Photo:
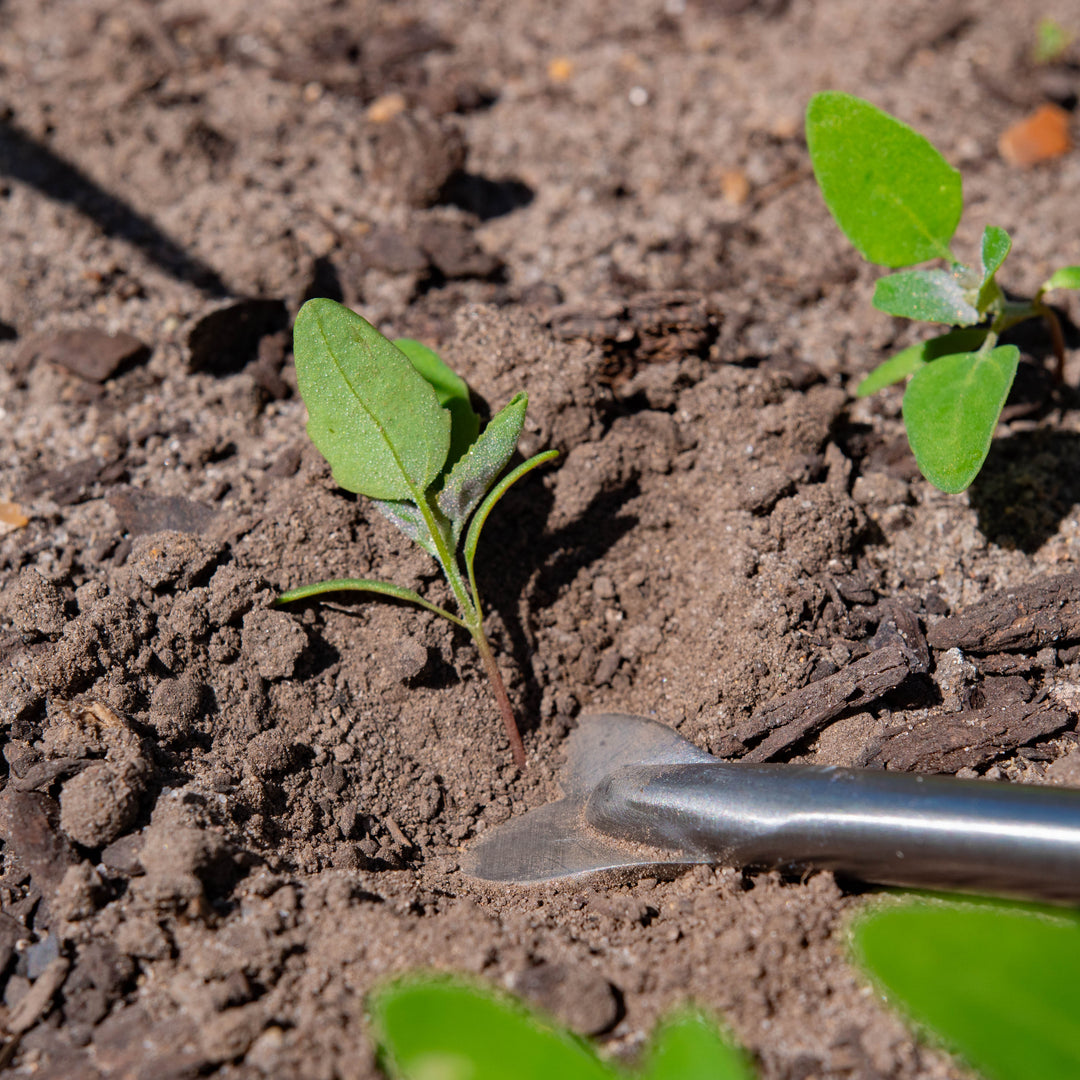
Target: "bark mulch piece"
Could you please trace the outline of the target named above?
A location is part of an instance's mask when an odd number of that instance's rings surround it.
[[[756,711],[747,722],[735,729],[734,736],[744,743],[766,736],[744,756],[743,760],[754,762],[771,761],[808,736],[815,733],[849,707],[864,707],[899,685],[914,670],[907,651],[902,645],[889,645],[858,660],[832,675],[767,703]]]
[[[1080,572],[1040,579],[1015,589],[993,594],[959,614],[945,618],[928,629],[927,640],[935,650],[944,650],[956,647],[966,652],[990,654],[1005,650],[1031,650],[1080,638]]]
[[[1056,735],[1072,725],[1067,711],[1047,704],[1035,705],[1019,702],[1006,708],[988,708],[944,715],[934,715],[887,736],[867,764],[905,771],[955,773],[962,768],[984,767],[1022,747]]]

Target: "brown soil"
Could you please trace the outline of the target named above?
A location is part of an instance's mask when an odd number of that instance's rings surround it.
[[[970,253],[987,221],[1014,235],[1007,286],[1030,293],[1053,266],[1080,262],[1076,154],[1024,173],[997,158],[997,134],[1043,100],[1076,104],[1077,61],[1036,70],[1025,59],[1035,20],[1029,5],[707,0],[469,3],[8,0],[0,10],[0,501],[0,703],[7,767],[1,799],[0,970],[15,1073],[45,1077],[374,1077],[363,994],[387,973],[426,965],[477,973],[533,999],[630,1058],[661,1015],[688,996],[725,1014],[769,1078],[962,1076],[942,1053],[917,1043],[846,962],[845,922],[867,899],[822,873],[801,881],[713,869],[621,887],[482,892],[457,869],[462,852],[487,828],[555,797],[561,741],[583,711],[630,711],[656,717],[715,753],[1074,782],[1079,628],[960,647],[935,627],[988,594],[1072,570],[1080,541],[1076,395],[1050,386],[1041,331],[1020,338],[1026,365],[985,471],[965,497],[937,494],[912,469],[894,392],[856,403],[855,380],[914,334],[868,306],[874,278],[829,220],[809,173],[800,117],[809,93],[829,86],[864,94],[920,127],[964,173],[968,203],[957,250]],[[437,346],[492,410],[526,387],[531,406],[523,453],[556,447],[562,460],[515,488],[488,524],[479,573],[531,764],[515,769],[471,642],[434,616],[384,602],[314,603],[286,613],[267,607],[277,590],[324,577],[374,575],[445,598],[433,566],[364,501],[338,491],[305,435],[286,329],[300,301],[315,294],[342,298],[384,329]],[[901,682],[804,724],[773,698],[810,687],[889,646],[907,665]],[[1067,0],[1046,0],[1037,14],[1075,18]],[[1066,384],[1080,382],[1080,357],[1070,352]]]

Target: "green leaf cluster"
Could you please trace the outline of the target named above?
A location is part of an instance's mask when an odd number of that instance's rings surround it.
[[[589,1044],[512,998],[482,985],[450,976],[422,973],[395,980],[376,991],[368,1002],[381,1063],[392,1080],[624,1080],[629,1080],[628,1074],[603,1061]],[[699,1011],[687,1009],[662,1022],[655,1033],[641,1070],[630,1075],[640,1080],[753,1080],[755,1073],[744,1054],[723,1035],[716,1024]]]
[[[312,299],[301,308],[293,331],[298,385],[308,411],[308,435],[329,463],[335,480],[343,489],[370,497],[385,516],[438,561],[458,604],[458,615],[434,605],[415,592],[389,583],[364,579],[334,579],[290,590],[278,599],[279,604],[341,590],[366,591],[414,603],[468,629],[477,644],[496,693],[517,761],[524,764],[524,753],[509,702],[483,629],[483,615],[475,579],[474,563],[481,530],[495,504],[515,481],[557,454],[553,450],[534,456],[498,481],[515,452],[526,416],[527,396],[519,392],[482,431],[465,382],[429,348],[408,338],[392,342],[360,316],[330,299]]]
[[[978,266],[965,266],[949,248],[963,210],[962,179],[928,140],[900,121],[859,98],[836,91],[815,94],[807,106],[806,135],[814,172],[827,206],[845,235],[868,261],[893,269],[937,259],[946,261],[948,268],[902,270],[877,280],[873,305],[887,314],[960,328],[903,351],[876,368],[856,391],[862,397],[898,381],[909,380],[902,409],[910,444],[923,475],[943,491],[956,494],[969,486],[982,467],[1020,360],[1015,346],[998,345],[998,335],[1022,320],[1041,316],[1056,325],[1056,319],[1041,297],[1053,288],[1080,288],[1080,266],[1057,270],[1029,304],[1007,301],[995,277],[1009,252],[1012,240],[1004,229],[990,225],[984,230]]]
[[[853,927],[853,945],[857,961],[871,974],[883,992],[915,1021],[990,1080],[1074,1080],[1080,1073],[1080,919],[1075,912],[980,901],[951,902],[911,898],[882,906],[861,918]]]

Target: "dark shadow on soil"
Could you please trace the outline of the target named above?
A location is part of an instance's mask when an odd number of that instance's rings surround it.
[[[523,730],[537,727],[542,691],[532,672],[530,634],[518,615],[520,597],[529,590],[533,612],[539,613],[555,603],[562,588],[570,584],[582,569],[603,558],[620,538],[639,524],[636,515],[619,512],[640,493],[636,479],[625,484],[596,496],[577,520],[550,534],[544,528],[553,503],[552,494],[535,482],[530,489],[511,489],[502,501],[499,528],[487,530],[476,561],[479,588],[489,607],[499,612],[509,637],[514,660],[525,681],[525,715],[518,718]],[[538,567],[539,571],[531,590],[526,589]]]
[[[107,236],[121,238],[137,247],[156,264],[177,279],[191,283],[210,296],[226,296],[230,292],[216,271],[188,253],[149,219],[136,211],[122,200],[104,189],[74,164],[66,161],[4,120],[0,120],[0,174],[29,185],[51,199],[71,205],[94,220]]]
[[[1080,502],[1080,436],[1074,433],[1041,428],[1036,430],[1020,432],[1007,439],[998,439],[992,443],[985,465],[969,490],[970,503],[977,513],[979,526],[986,538],[1002,547],[1033,553],[1055,533],[1064,517]]]
[[[531,203],[535,196],[533,190],[522,181],[512,178],[493,180],[478,174],[459,172],[450,177],[440,194],[438,201],[443,204],[455,206],[474,214],[482,221],[504,216]]]

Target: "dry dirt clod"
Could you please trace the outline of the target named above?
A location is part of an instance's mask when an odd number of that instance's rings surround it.
[[[307,648],[308,636],[300,624],[291,616],[283,612],[264,610],[256,610],[245,615],[243,620],[242,643],[243,652],[255,665],[262,677],[269,680],[288,678],[294,674],[298,662]]]
[[[66,621],[65,602],[63,593],[57,585],[43,576],[35,568],[27,567],[21,571],[17,581],[0,595],[3,611],[21,633],[33,637],[45,637],[54,638],[62,634]]]
[[[122,764],[94,763],[65,783],[60,796],[60,824],[66,834],[77,843],[87,848],[99,848],[115,840],[131,826],[136,819],[147,773],[146,763],[140,760]]]

